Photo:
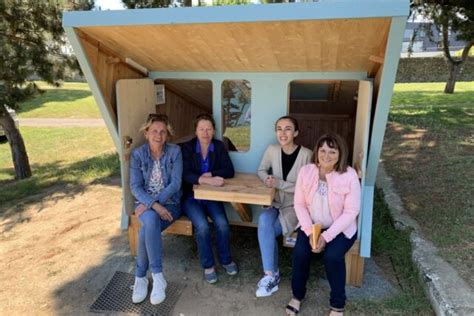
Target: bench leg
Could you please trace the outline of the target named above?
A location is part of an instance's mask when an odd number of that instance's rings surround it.
[[[360,243],[358,239],[347,253],[345,257],[346,271],[346,284],[358,287],[362,285],[363,280],[364,262],[364,258],[359,256],[359,251]]]

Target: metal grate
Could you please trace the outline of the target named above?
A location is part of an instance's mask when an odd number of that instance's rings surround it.
[[[185,288],[185,284],[173,282],[168,282],[168,285],[166,289],[166,297],[165,301],[157,305],[152,305],[148,298],[141,303],[135,304],[131,301],[132,295],[132,287],[134,283],[134,275],[125,272],[117,271],[114,275],[111,280],[90,308],[90,312],[105,313],[115,312],[154,315],[170,315],[184,288]]]

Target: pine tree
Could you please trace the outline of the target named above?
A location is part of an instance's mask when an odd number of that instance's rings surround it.
[[[21,101],[39,92],[38,87],[29,78],[35,74],[50,84],[58,86],[65,75],[65,70],[69,67],[74,68],[77,63],[73,57],[65,54],[66,39],[62,27],[62,9],[91,9],[94,5],[94,1],[86,0],[66,1],[44,0],[40,1],[32,0],[1,0],[0,6],[0,124],[4,129],[10,145],[15,171],[15,179],[22,179],[32,176],[27,153],[23,139],[4,105],[17,109]]]

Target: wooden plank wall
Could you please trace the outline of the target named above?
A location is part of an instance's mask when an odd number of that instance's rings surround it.
[[[117,122],[116,92],[115,87],[117,80],[122,79],[137,79],[144,78],[146,75],[124,63],[124,58],[99,42],[91,38],[79,31],[76,31],[78,35],[86,53],[89,62],[92,68],[106,104],[113,121]]]
[[[349,148],[349,162],[352,161],[352,156],[354,139],[355,121],[354,116],[346,115],[309,114],[300,114],[292,113],[291,115],[297,119],[300,127],[300,133],[296,140],[296,142],[312,150],[318,138],[328,132],[333,132],[338,134],[345,139]]]
[[[197,106],[189,99],[181,96],[170,90],[165,88],[165,97],[166,103],[161,105],[156,105],[156,112],[168,115],[171,124],[175,131],[175,135],[173,139],[179,139],[194,134],[193,121],[196,116],[203,113],[212,114],[205,110],[201,107]]]

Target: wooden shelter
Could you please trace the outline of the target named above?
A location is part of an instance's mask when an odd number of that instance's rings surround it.
[[[350,147],[352,165],[358,169],[362,185],[362,202],[359,223],[360,257],[370,257],[374,185],[400,53],[409,4],[408,0],[322,0],[317,2],[221,7],[204,7],[76,12],[65,12],[63,25],[121,158],[123,194],[122,229],[128,228],[132,200],[128,186],[128,155],[132,148],[144,140],[137,130],[150,112],[167,113],[180,139],[193,134],[191,121],[198,114],[204,112],[212,114],[217,122],[216,135],[219,139],[225,136],[238,146],[231,156],[237,172],[255,173],[265,148],[274,141],[274,122],[279,116],[291,114],[301,123],[300,143],[312,149],[316,139],[324,132],[333,131],[343,135]],[[229,204],[229,218],[235,223],[252,224],[241,220]],[[261,208],[254,205],[251,209],[254,226]]]

